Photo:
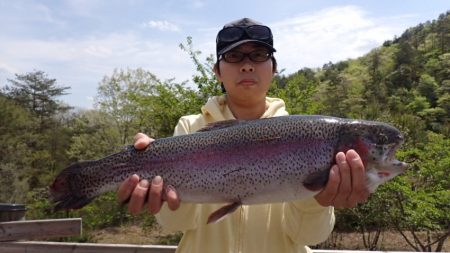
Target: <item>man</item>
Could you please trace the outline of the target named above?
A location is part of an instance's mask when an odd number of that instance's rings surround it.
[[[336,155],[336,164],[332,167],[326,187],[313,198],[293,202],[258,205],[242,206],[218,223],[206,225],[206,221],[210,214],[220,208],[224,204],[202,204],[180,203],[173,187],[163,185],[163,179],[157,175],[151,183],[146,180],[141,181],[137,175],[133,175],[122,184],[118,192],[118,200],[123,201],[130,199],[129,211],[135,214],[144,209],[147,201],[149,212],[155,214],[159,223],[168,231],[182,231],[184,235],[176,252],[253,252],[257,253],[272,252],[309,252],[307,245],[313,245],[325,241],[334,227],[334,218],[333,207],[353,207],[358,203],[366,202],[368,192],[365,186],[364,166],[356,151],[350,150],[345,154],[341,152]],[[274,57],[273,36],[270,28],[248,18],[244,18],[227,24],[219,31],[216,41],[217,62],[214,69],[217,78],[222,84],[225,95],[211,98],[201,109],[201,114],[182,117],[175,128],[175,135],[190,134],[213,122],[236,119],[257,119],[287,115],[284,103],[281,99],[265,97],[269,88],[276,69],[276,61]],[[143,134],[137,134],[135,147],[139,149],[144,148],[151,143],[151,139]],[[168,205],[162,205],[165,199]]]

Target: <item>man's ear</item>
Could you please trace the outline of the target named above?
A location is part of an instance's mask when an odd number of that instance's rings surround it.
[[[214,65],[213,70],[215,74],[216,79],[220,82],[222,82],[221,75],[219,67],[219,63],[218,62]]]

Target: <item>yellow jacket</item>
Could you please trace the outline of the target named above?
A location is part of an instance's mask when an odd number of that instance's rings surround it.
[[[206,222],[209,215],[225,204],[202,204],[182,203],[178,211],[170,211],[165,204],[156,218],[165,231],[182,231],[184,235],[178,246],[177,252],[182,253],[284,253],[312,252],[306,245],[314,245],[326,240],[333,228],[335,219],[332,207],[322,207],[312,198],[293,202],[256,205],[242,206],[219,222],[207,225]],[[212,97],[201,110],[201,114],[182,117],[175,128],[175,135],[181,135],[195,132],[209,123],[225,120],[235,119],[232,113],[226,104],[225,96]],[[269,106],[262,118],[287,115],[284,102],[280,99],[272,98],[265,98]]]

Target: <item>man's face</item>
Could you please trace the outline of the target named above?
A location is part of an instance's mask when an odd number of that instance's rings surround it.
[[[246,101],[264,98],[270,86],[273,76],[273,64],[271,59],[269,57],[266,61],[260,62],[256,62],[251,60],[247,54],[242,61],[234,63],[230,63],[223,59],[219,61],[219,66],[220,71],[216,70],[216,76],[220,82],[224,85],[228,95],[231,98]],[[231,55],[229,57],[234,57],[234,53],[238,54],[242,53],[246,54],[253,53],[259,54],[259,52],[265,52],[266,48],[255,43],[250,42],[241,45],[227,53]]]

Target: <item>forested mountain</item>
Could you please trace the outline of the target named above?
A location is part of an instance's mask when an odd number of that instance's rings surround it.
[[[284,99],[291,114],[319,114],[353,118],[377,120],[391,123],[400,128],[407,138],[399,157],[411,164],[410,170],[392,182],[380,188],[368,203],[355,209],[337,211],[337,231],[358,230],[366,238],[368,249],[379,249],[378,237],[366,237],[371,233],[379,234],[388,229],[395,229],[402,233],[409,231],[411,235],[404,235],[413,249],[424,251],[442,251],[442,244],[450,235],[450,130],[450,11],[435,19],[406,30],[402,35],[386,42],[361,57],[335,63],[326,63],[322,68],[314,69],[304,68],[293,74],[276,76],[269,94]],[[56,80],[50,78],[42,71],[16,75],[15,80],[8,80],[5,88],[0,91],[0,202],[23,202],[29,207],[28,218],[40,218],[82,216],[85,230],[106,226],[118,225],[134,219],[116,204],[113,194],[105,196],[79,211],[60,213],[52,213],[46,197],[46,189],[55,174],[74,161],[98,158],[114,152],[124,145],[130,144],[135,133],[144,132],[156,138],[170,136],[179,116],[196,113],[209,96],[222,93],[211,69],[215,60],[211,55],[204,61],[200,61],[201,53],[193,49],[192,39],[188,38],[187,43],[180,48],[187,52],[197,68],[197,73],[192,81],[197,86],[196,90],[191,89],[184,83],[175,83],[171,80],[162,81],[150,72],[142,69],[116,70],[99,83],[95,110],[75,111],[58,100],[70,87],[59,86]],[[410,239],[421,231],[429,234],[425,239]]]
[[[399,37],[389,41],[365,55],[357,59],[325,64],[321,69],[315,70],[305,68],[292,75],[281,77],[277,80],[273,94],[282,96],[291,103],[287,107],[294,113],[314,113],[370,119],[382,119],[388,116],[395,116],[398,121],[409,115],[410,119],[403,119],[424,130],[431,130],[448,135],[449,131],[448,123],[450,112],[450,16],[448,12],[439,16],[437,20],[416,26],[407,30]]]

